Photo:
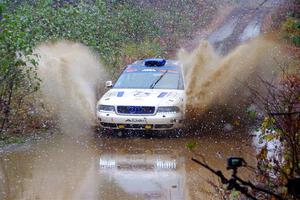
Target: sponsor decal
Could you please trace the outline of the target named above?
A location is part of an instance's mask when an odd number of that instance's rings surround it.
[[[167,73],[178,73],[178,71],[176,70],[158,70],[163,73],[167,71],[169,72]]]
[[[157,70],[153,69],[144,69],[141,71],[146,72],[155,72]]]
[[[117,95],[117,92],[110,92],[110,91],[106,93],[104,97],[106,98],[113,97]]]
[[[138,91],[134,93],[134,96],[137,97],[146,97],[150,95],[152,93],[146,92]]]
[[[138,70],[132,67],[128,67],[125,72],[134,72],[138,71]]]
[[[162,92],[156,97],[161,98],[162,98],[168,94],[167,92]]]
[[[146,122],[146,120],[144,119],[126,119],[125,122]]]
[[[124,95],[124,91],[121,91],[117,93],[117,97],[122,97]]]

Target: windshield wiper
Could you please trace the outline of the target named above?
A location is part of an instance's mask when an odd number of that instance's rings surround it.
[[[161,74],[159,78],[153,82],[150,86],[150,89],[153,89],[157,84],[165,75],[168,71],[167,69],[163,74]]]

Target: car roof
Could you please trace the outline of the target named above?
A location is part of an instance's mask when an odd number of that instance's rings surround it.
[[[170,70],[182,71],[181,70],[181,66],[179,62],[175,60],[170,60],[172,59],[167,60],[162,58],[147,58],[149,59],[139,60],[138,60],[127,66],[126,69],[134,69],[138,70],[149,69]]]

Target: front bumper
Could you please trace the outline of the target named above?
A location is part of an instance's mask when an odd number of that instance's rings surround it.
[[[122,130],[120,129],[139,130],[171,130],[175,129],[182,128],[183,124],[183,113],[158,113],[154,115],[120,115],[113,112],[97,112],[97,117],[100,123],[100,126],[106,129],[117,129]]]

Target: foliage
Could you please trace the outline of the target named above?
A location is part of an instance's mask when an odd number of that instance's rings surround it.
[[[81,3],[77,5],[71,5],[67,4],[61,7],[53,8],[50,2],[41,1],[34,5],[25,4],[19,7],[18,8],[13,16],[20,15],[29,18],[30,22],[26,28],[32,34],[32,45],[36,45],[42,41],[53,40],[57,40],[62,38],[79,42],[91,47],[99,53],[102,60],[103,60],[109,65],[117,66],[115,59],[120,54],[121,48],[124,43],[130,42],[138,40],[142,40],[146,37],[150,39],[153,39],[159,35],[155,30],[159,30],[159,27],[155,27],[155,24],[150,26],[152,13],[149,11],[133,7],[123,6],[115,6],[112,8],[108,8],[105,1],[98,0],[93,4]]]
[[[287,12],[285,21],[283,21],[282,26],[282,31],[284,38],[286,38],[289,42],[298,47],[300,47],[300,1],[298,0],[291,0],[291,6]]]
[[[241,195],[242,194],[238,191],[236,191],[235,189],[231,191],[229,198],[230,200],[234,200],[238,199]]]
[[[256,104],[261,106],[261,107],[265,112],[266,117],[261,123],[261,130],[260,141],[265,144],[261,149],[257,157],[258,161],[258,167],[260,174],[261,181],[266,183],[272,187],[279,187],[282,193],[285,195],[286,191],[285,185],[288,180],[299,176],[300,174],[300,78],[298,74],[288,72],[288,67],[282,67],[282,75],[276,83],[263,80],[262,81],[263,86],[267,91],[265,95],[253,93]],[[272,143],[275,149],[268,149],[268,143]]]
[[[23,137],[7,136],[2,136],[0,139],[0,147],[2,147],[8,144],[22,144],[26,141],[25,140]]]
[[[191,141],[187,143],[186,146],[190,151],[191,149],[191,151],[195,149],[198,145],[197,141]]]
[[[138,59],[143,59],[151,57],[160,57],[160,56],[165,54],[165,52],[160,48],[161,44],[159,41],[151,41],[147,39],[139,43],[134,43],[134,42],[126,44],[122,47],[122,51],[121,54],[124,59],[125,59],[126,63],[130,63]]]
[[[288,17],[286,21],[282,25],[284,33],[284,36],[295,45],[298,46],[300,46],[300,18],[292,17]]]
[[[2,20],[0,26],[0,100],[0,131],[4,130],[6,124],[10,121],[9,116],[16,111],[11,108],[14,103],[18,107],[25,96],[37,90],[39,86],[39,80],[35,71],[36,63],[32,55],[32,45],[27,42],[31,37],[31,33],[26,30],[26,26],[30,23],[29,19],[20,15],[13,16],[5,12],[5,4],[2,4]],[[24,67],[26,63],[32,63],[31,67]]]

